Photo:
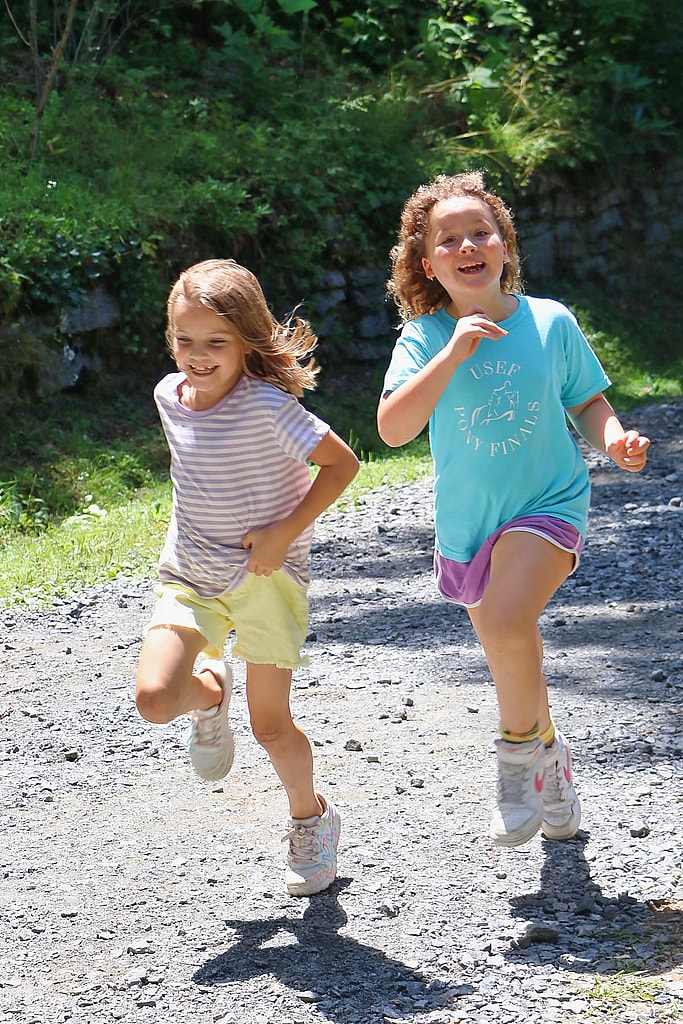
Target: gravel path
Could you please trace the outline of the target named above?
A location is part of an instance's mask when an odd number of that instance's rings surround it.
[[[184,726],[155,727],[142,722],[133,706],[132,683],[142,630],[152,603],[151,581],[122,580],[40,613],[8,608],[0,614],[4,673],[0,690],[0,865],[0,1023],[41,1024],[131,1022],[213,1024],[486,1024],[490,1022],[673,1021],[683,1016],[682,693],[683,402],[641,409],[630,419],[655,442],[647,470],[638,477],[619,472],[599,456],[589,456],[594,488],[589,540],[579,572],[565,584],[544,617],[543,628],[555,718],[574,746],[576,782],[585,813],[577,839],[557,844],[538,838],[518,850],[497,850],[487,836],[493,793],[496,708],[492,683],[464,611],[442,604],[432,582],[429,481],[373,493],[355,510],[323,516],[315,541],[309,667],[296,674],[294,712],[314,744],[319,787],[337,803],[343,818],[338,880],[328,893],[301,901],[282,893],[284,797],[264,754],[249,735],[240,667],[233,716],[239,745],[234,770],[224,784],[204,784],[194,777],[183,748]]]

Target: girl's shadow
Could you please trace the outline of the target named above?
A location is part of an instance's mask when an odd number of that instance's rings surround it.
[[[614,896],[606,896],[591,876],[585,850],[590,835],[581,829],[573,840],[562,842],[544,841],[540,891],[510,900],[513,912],[530,923],[507,957],[513,961],[544,962],[575,973],[612,974],[627,966],[642,973],[658,973],[680,959],[681,937],[683,933],[683,917],[681,904],[670,900],[639,900],[625,892]]]
[[[330,1019],[346,1019],[349,1008],[363,1007],[365,1014],[374,1009],[379,1021],[387,1014],[397,1017],[409,1009],[411,1014],[431,1012],[448,1004],[448,986],[440,981],[431,981],[418,971],[353,938],[340,935],[339,931],[347,922],[347,916],[338,901],[338,895],[349,883],[350,879],[338,879],[327,892],[311,898],[302,917],[282,916],[270,919],[228,920],[225,925],[234,932],[234,939],[224,953],[206,962],[193,976],[194,983],[204,985],[224,985],[262,975],[272,975],[296,993],[303,993]]]

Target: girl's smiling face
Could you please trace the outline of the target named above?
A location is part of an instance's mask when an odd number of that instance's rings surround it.
[[[233,389],[243,374],[243,343],[226,319],[207,307],[189,302],[185,297],[179,296],[173,311],[171,352],[179,370],[184,373],[187,379],[180,389],[181,404],[196,411],[208,409],[215,405]]]
[[[426,277],[435,277],[450,295],[452,302],[447,311],[456,311],[458,315],[467,314],[472,306],[501,295],[500,280],[507,257],[507,249],[492,211],[484,201],[475,197],[453,197],[436,203],[432,210],[426,241],[426,255],[421,261]]]

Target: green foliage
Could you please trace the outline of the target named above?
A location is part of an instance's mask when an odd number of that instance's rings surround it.
[[[331,45],[337,48],[342,56],[373,72],[386,70],[398,64],[404,56],[417,42],[420,23],[424,17],[425,5],[419,0],[371,0],[363,4],[332,0],[332,3],[320,3],[313,16],[313,23],[322,22],[330,34]]]
[[[0,385],[18,391],[44,357],[59,358],[64,341],[62,312],[80,304],[96,284],[104,284],[121,304],[122,323],[95,343],[115,369],[135,355],[141,362],[155,360],[162,347],[163,313],[168,286],[181,268],[196,259],[223,254],[243,261],[258,274],[278,314],[314,296],[324,270],[386,264],[403,200],[426,176],[482,165],[507,184],[599,163],[602,174],[633,173],[675,146],[683,114],[682,67],[678,41],[683,35],[683,8],[677,0],[663,0],[654,19],[647,0],[372,0],[110,0],[79,5],[56,87],[43,116],[37,157],[27,158],[37,95],[63,27],[68,0],[8,1],[13,18],[0,20],[0,159],[3,169],[3,207],[0,213]],[[26,47],[34,9],[38,59]]]
[[[624,159],[643,163],[670,149],[683,115],[680,93],[683,78],[679,57],[663,52],[671,47],[652,31],[651,9],[644,1],[603,4],[587,0],[574,5],[561,0],[548,4],[510,0],[467,0],[455,5],[446,0],[430,5],[434,12],[421,21],[421,43],[407,55],[404,66],[415,82],[428,73],[433,76],[423,87],[425,96],[438,101],[439,119],[430,134],[430,143],[436,152],[453,152],[505,170],[509,177],[525,181],[540,170],[584,166],[599,160],[618,174]],[[673,31],[683,32],[683,7],[667,1]]]
[[[49,514],[43,499],[35,496],[31,487],[26,493],[22,493],[18,480],[8,480],[0,483],[0,537],[5,532],[28,533],[39,532],[47,527],[49,520]]]
[[[3,313],[8,316],[17,301],[16,281],[29,290],[32,310],[42,310],[48,307],[60,308],[65,302],[78,307],[96,282],[113,275],[114,268],[126,258],[139,259],[143,256],[139,241],[134,238],[126,238],[112,228],[111,222],[84,225],[61,214],[55,215],[35,209],[24,212],[21,234],[17,222],[4,217],[2,226],[6,227],[4,264],[7,269],[7,282],[0,293]],[[57,189],[58,182],[47,181],[47,189]]]
[[[102,79],[103,93],[73,83],[67,100],[54,94],[44,117],[43,137],[48,150],[33,164],[17,157],[16,138],[0,131],[0,155],[13,166],[13,179],[0,224],[4,241],[0,263],[0,314],[6,319],[78,306],[96,283],[105,283],[122,305],[123,319],[117,344],[122,353],[137,352],[144,357],[158,350],[165,295],[174,275],[191,259],[222,254],[244,261],[293,304],[314,292],[322,270],[375,258],[377,250],[386,251],[400,203],[413,182],[413,119],[393,100],[313,80],[295,83],[293,70],[277,68],[270,86],[278,89],[257,120],[247,116],[246,75],[240,78],[237,95],[231,100],[231,76],[208,61],[206,78],[199,77],[191,94],[181,82],[172,92],[161,89],[156,75],[111,61]],[[407,156],[403,170],[386,183],[387,170],[399,149]],[[30,123],[29,101],[14,101],[22,109],[24,125]],[[314,126],[301,112],[308,108],[318,111]]]

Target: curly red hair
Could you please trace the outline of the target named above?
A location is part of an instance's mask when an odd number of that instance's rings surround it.
[[[503,292],[510,293],[522,290],[519,249],[511,211],[500,197],[486,189],[482,172],[470,171],[453,176],[439,175],[432,181],[419,187],[405,203],[402,213],[397,243],[391,250],[392,273],[386,288],[398,307],[401,318],[404,322],[420,315],[432,313],[450,303],[450,296],[437,279],[426,279],[421,260],[426,256],[426,242],[432,210],[437,203],[454,197],[479,199],[489,207],[506,245],[508,260],[504,266],[500,284]]]

